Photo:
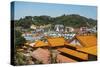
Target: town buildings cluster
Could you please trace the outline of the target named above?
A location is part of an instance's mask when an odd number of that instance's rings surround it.
[[[74,28],[72,27],[65,26],[61,24],[58,24],[53,27],[53,29],[51,29],[51,24],[49,24],[47,25],[41,26],[31,25],[30,29],[31,27],[31,31],[27,31],[29,32],[25,31],[22,36],[24,36],[26,40],[28,40],[35,41],[40,39],[46,36],[59,37],[63,36],[63,37],[67,39],[71,39],[76,35],[90,34],[88,35],[93,34],[97,32],[97,27],[95,26],[91,28],[87,27]]]
[[[96,31],[97,31],[96,26],[92,28],[84,27],[77,28],[69,27],[64,27],[64,25],[60,25],[58,24],[56,25],[55,25],[53,30],[50,29],[51,25],[47,25],[46,28],[48,28],[48,31],[45,31],[45,26],[41,26],[37,27],[36,25],[32,25],[30,28],[33,30],[30,32],[24,32],[22,36],[24,36],[25,37],[27,41],[31,41],[32,42],[28,42],[23,46],[25,47],[21,50],[19,51],[29,51],[24,55],[27,56],[27,54],[33,58],[30,63],[31,64],[36,64],[43,63],[41,64],[57,63],[74,62],[87,61],[92,60],[90,61],[95,60],[97,60],[97,39],[95,35]],[[37,59],[39,63],[34,62],[37,61]],[[30,49],[31,47],[31,51]],[[36,60],[33,60],[34,59]]]

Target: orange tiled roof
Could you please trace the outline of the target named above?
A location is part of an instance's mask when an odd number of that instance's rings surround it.
[[[83,46],[88,47],[92,46],[97,45],[97,40],[95,36],[91,35],[85,35],[83,36],[76,36],[76,37],[82,45]]]
[[[62,37],[52,37],[54,38],[49,38],[47,39],[50,46],[53,47],[60,46],[64,46],[65,43],[65,39]]]
[[[84,60],[88,60],[88,54],[83,53],[73,50],[66,48],[59,48],[58,51],[71,55],[79,58]]]
[[[73,62],[78,62],[72,59],[67,57],[60,54],[58,54],[57,57],[57,62],[60,63],[64,63],[68,62],[66,63]]]
[[[76,50],[81,51],[89,54],[96,55],[97,55],[97,46],[93,46],[91,47],[87,47],[86,49],[86,47],[78,49]]]
[[[39,40],[40,41],[36,41],[34,47],[41,47],[48,46],[48,44],[44,42]]]

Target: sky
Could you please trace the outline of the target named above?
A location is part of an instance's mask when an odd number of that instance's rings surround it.
[[[29,2],[20,2],[16,1],[18,2],[14,2],[14,13],[13,11],[11,12],[15,14],[14,15],[14,19],[17,20],[26,16],[36,16],[47,15],[53,17],[62,16],[60,15],[67,14],[65,15],[73,14],[77,14],[88,18],[97,19],[97,7],[95,6],[78,5],[64,4],[58,4],[44,3]]]

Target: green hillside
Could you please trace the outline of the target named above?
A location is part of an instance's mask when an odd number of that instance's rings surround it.
[[[74,14],[70,14],[72,15],[64,15],[56,17],[52,17],[44,15],[42,16],[27,16],[18,20],[15,21],[15,26],[22,26],[24,28],[28,28],[33,24],[37,25],[41,25],[52,24],[53,25],[58,24],[62,24],[66,26],[71,26],[77,28],[83,26],[92,27],[96,25],[97,25],[97,20],[95,20],[91,18],[86,18],[86,17]]]

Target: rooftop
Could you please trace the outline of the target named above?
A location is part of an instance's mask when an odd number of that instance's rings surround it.
[[[48,44],[42,41],[38,40],[37,42],[36,40],[34,47],[41,47],[48,46]]]
[[[84,60],[88,60],[88,54],[87,54],[80,52],[70,49],[66,48],[59,48],[58,51],[68,54],[73,56]]]
[[[82,36],[76,36],[76,37],[82,45],[83,46],[88,47],[97,45],[97,38],[93,35],[82,35],[84,36],[80,35]]]
[[[72,59],[67,57],[60,54],[58,54],[57,57],[57,62],[60,63],[64,63],[68,62],[66,63],[73,62],[78,62]]]
[[[81,51],[89,54],[96,55],[97,55],[97,46],[93,46],[91,47],[85,48],[87,47],[76,49],[79,51]]]
[[[48,44],[52,47],[60,46],[64,46],[65,42],[65,39],[62,37],[54,37],[46,39],[48,40]]]

